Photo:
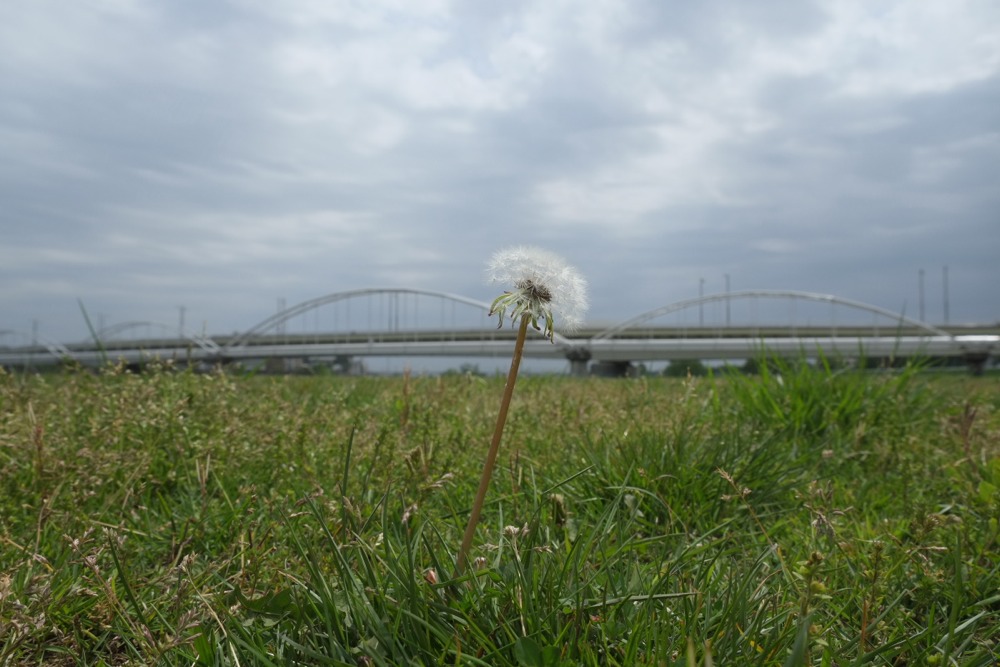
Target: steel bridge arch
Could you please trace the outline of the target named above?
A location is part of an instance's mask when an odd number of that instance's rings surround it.
[[[34,339],[40,345],[56,359],[75,359],[73,353],[65,346],[61,343],[51,340],[40,334],[35,334]],[[22,337],[28,340],[32,340],[33,336],[27,334],[21,331],[10,329],[0,330],[0,335],[7,334],[14,334]]]
[[[161,323],[149,321],[127,321],[105,327],[97,332],[96,336],[99,341],[110,339],[132,329],[143,327],[153,327],[169,333],[175,337],[178,333],[178,328]],[[216,354],[221,350],[220,346],[212,339],[194,334],[181,330],[179,332],[181,337],[193,343],[208,353]]]
[[[297,316],[323,306],[341,301],[368,296],[394,294],[402,294],[433,297],[439,298],[478,308],[488,313],[491,311],[490,304],[457,294],[417,288],[366,288],[333,293],[305,301],[287,308],[265,319],[236,337],[225,346],[229,349],[241,348],[253,337],[269,331]],[[554,333],[553,342],[565,347],[572,347],[571,341],[558,333]]]
[[[680,301],[648,311],[604,330],[592,337],[592,340],[601,340],[610,338],[627,329],[658,317],[699,305],[728,300],[758,298],[797,299],[840,305],[876,314],[926,331],[933,336],[951,337],[950,333],[934,326],[913,318],[876,306],[862,302],[827,294],[790,290],[744,290],[746,291],[724,292]]]

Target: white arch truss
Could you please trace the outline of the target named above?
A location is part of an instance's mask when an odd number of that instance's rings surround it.
[[[716,302],[756,298],[797,299],[840,305],[876,314],[925,331],[934,336],[952,337],[950,333],[927,323],[873,305],[828,294],[789,290],[747,290],[714,294],[680,301],[645,312],[602,331],[594,336],[592,340],[608,339],[630,328],[659,317],[695,306]]]
[[[179,335],[207,352],[216,353],[220,351],[220,346],[212,339],[184,331],[180,331],[175,327],[161,323],[148,321],[128,321],[108,326],[97,332],[97,338],[101,341],[109,340],[129,330],[145,327],[154,328],[169,334],[173,337]]]
[[[73,354],[64,344],[49,339],[39,334],[30,335],[18,330],[8,329],[0,331],[0,334],[14,334],[28,340],[33,340],[39,345],[45,348],[47,352],[57,359],[75,358]]]
[[[238,348],[244,346],[252,338],[273,330],[294,317],[326,305],[346,300],[381,295],[411,295],[432,297],[454,302],[480,309],[487,313],[490,313],[490,304],[457,294],[416,288],[367,288],[333,293],[305,301],[287,308],[267,318],[236,337],[225,347],[230,348]],[[570,340],[555,332],[553,342],[565,346],[571,346]]]

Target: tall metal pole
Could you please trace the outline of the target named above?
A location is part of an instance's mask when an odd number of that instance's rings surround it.
[[[704,305],[702,301],[704,294],[704,287],[705,279],[700,277],[699,282],[699,327],[704,328],[703,305]]]
[[[286,302],[284,297],[279,297],[277,300],[277,312],[280,313],[286,310]],[[278,325],[276,333],[280,336],[284,336],[286,329],[286,324],[287,322],[283,320]]]
[[[948,271],[948,267],[946,264],[943,268],[943,303],[944,325],[949,325],[949,292]]]
[[[728,328],[730,325],[730,300],[728,296],[730,289],[730,277],[728,273],[724,274],[725,284],[725,291],[727,295],[726,302],[726,327]]]
[[[924,269],[918,269],[918,293],[919,315],[919,320],[922,322],[926,322],[925,318],[924,279]]]

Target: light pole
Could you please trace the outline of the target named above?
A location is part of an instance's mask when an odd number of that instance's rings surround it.
[[[725,284],[725,291],[727,295],[726,300],[726,327],[729,328],[730,324],[730,301],[729,297],[730,287],[730,277],[728,273],[724,274]]]
[[[943,306],[944,324],[949,325],[949,294],[948,271],[948,266],[944,265],[942,274],[943,280]]]
[[[704,294],[704,287],[705,279],[700,277],[699,282],[699,327],[704,328],[703,305],[704,305],[702,301]]]
[[[924,323],[925,319],[924,278],[924,269],[918,269],[918,293],[919,315],[919,320]]]

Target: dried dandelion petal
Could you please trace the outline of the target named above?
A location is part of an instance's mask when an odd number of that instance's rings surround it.
[[[507,285],[511,288],[493,302],[491,312],[499,315],[501,327],[506,316],[514,322],[526,314],[535,328],[540,329],[539,320],[545,320],[544,334],[551,339],[555,330],[555,320],[558,315],[560,330],[571,331],[580,325],[588,306],[587,283],[577,270],[558,255],[536,247],[528,246],[515,246],[499,250],[490,260],[487,271],[490,281]]]

